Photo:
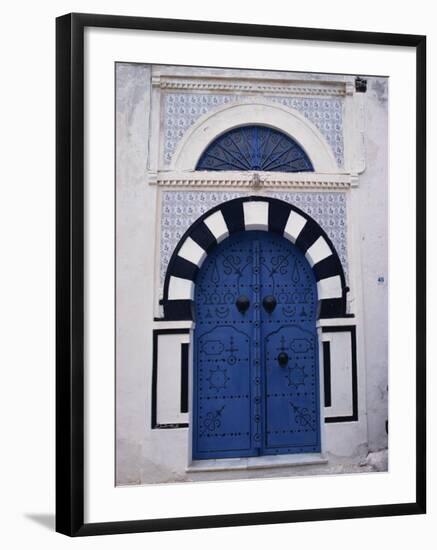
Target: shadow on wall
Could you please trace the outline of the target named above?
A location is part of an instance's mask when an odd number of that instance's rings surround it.
[[[25,518],[30,520],[40,525],[49,530],[54,531],[55,529],[55,514],[44,514],[30,513],[24,515]]]

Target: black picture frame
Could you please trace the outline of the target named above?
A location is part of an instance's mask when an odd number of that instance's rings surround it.
[[[243,24],[73,13],[59,17],[56,22],[56,129],[57,135],[56,164],[56,225],[57,229],[56,252],[57,287],[56,292],[56,458],[56,531],[71,536],[78,536],[235,526],[418,514],[426,512],[426,319],[426,233],[426,189],[426,36]],[[416,53],[416,166],[417,225],[416,230],[416,324],[417,328],[416,367],[416,497],[415,502],[335,508],[172,518],[98,523],[84,523],[84,31],[85,27],[96,27],[255,37],[398,46],[414,48]]]

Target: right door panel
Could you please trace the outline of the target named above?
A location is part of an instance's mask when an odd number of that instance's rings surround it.
[[[282,237],[268,234],[260,242],[260,290],[262,341],[264,361],[264,400],[265,412],[264,443],[263,454],[282,454],[312,452],[320,452],[320,408],[319,385],[318,348],[316,329],[317,299],[317,289],[314,275],[306,259],[297,247]]]

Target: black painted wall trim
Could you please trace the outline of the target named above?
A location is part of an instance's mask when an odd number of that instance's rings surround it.
[[[322,333],[337,332],[350,332],[351,336],[352,380],[352,398],[353,410],[352,415],[346,416],[341,416],[325,417],[325,423],[337,423],[358,421],[358,395],[357,372],[356,341],[356,329],[355,325],[342,326],[322,327]],[[191,329],[157,329],[153,330],[153,359],[152,364],[151,425],[152,429],[164,429],[185,428],[189,427],[189,423],[157,424],[157,382],[158,340],[160,334],[188,334]],[[323,342],[324,365],[325,407],[329,406],[328,402],[331,400],[330,382],[330,371],[331,367],[329,342]],[[183,394],[185,391],[188,398],[188,387],[183,388],[184,383],[181,377],[181,403],[183,403]],[[181,369],[183,369],[184,355],[184,348],[181,346]],[[186,361],[188,361],[188,352],[189,344],[184,344],[186,353]],[[329,375],[327,378],[327,363],[329,361]],[[188,363],[185,370],[188,376]],[[187,403],[187,411],[180,412],[188,412],[188,401]]]
[[[323,353],[324,387],[324,407],[330,407],[332,403],[331,394],[331,371],[330,348],[330,342],[324,340],[323,345]]]
[[[189,409],[188,396],[189,398],[189,390],[188,386],[189,380],[189,343],[181,343],[181,386],[180,390],[181,394],[180,401],[180,413],[188,413]]]
[[[153,347],[152,370],[151,404],[151,429],[165,429],[184,428],[188,427],[188,423],[160,424],[157,423],[157,384],[158,374],[157,370],[158,358],[158,344],[159,336],[163,334],[189,334],[190,329],[184,328],[175,328],[171,329],[153,329]]]
[[[322,327],[322,333],[337,332],[350,332],[351,338],[352,382],[352,415],[348,416],[325,417],[325,423],[337,423],[358,421],[358,393],[357,370],[357,361],[356,338],[356,325],[349,325],[347,326],[342,326]]]

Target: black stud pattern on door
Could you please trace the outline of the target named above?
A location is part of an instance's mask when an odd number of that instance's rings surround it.
[[[193,458],[211,458],[253,456],[264,454],[295,453],[320,450],[318,365],[317,342],[315,325],[317,301],[316,283],[310,267],[302,253],[291,243],[280,236],[258,231],[234,234],[216,248],[208,257],[199,274],[196,286],[196,323],[194,345],[193,407]]]

